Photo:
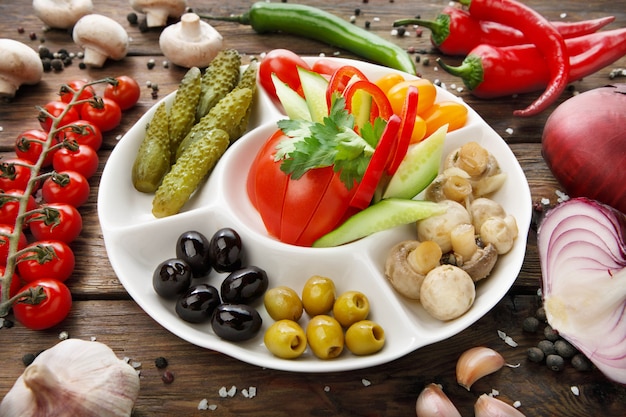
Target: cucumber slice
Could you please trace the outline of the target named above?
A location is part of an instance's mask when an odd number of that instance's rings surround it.
[[[323,76],[318,73],[298,67],[298,71],[305,99],[307,105],[313,122],[322,123],[325,117],[329,115],[328,105],[326,99],[326,91],[328,87],[328,82]]]
[[[277,75],[273,73],[271,76],[272,77],[272,81],[275,87],[277,96],[287,116],[293,120],[302,120],[311,121],[311,114],[304,98],[299,95],[296,91],[291,88],[285,83],[280,80]]]
[[[412,199],[427,187],[434,179],[438,174],[443,152],[443,147],[447,132],[447,125],[444,125],[427,138],[420,142],[409,147],[406,155],[395,173],[390,180],[383,195],[383,199],[394,198]]]
[[[350,242],[380,231],[407,224],[435,215],[442,214],[446,211],[446,207],[435,202],[390,198],[374,204],[352,216],[336,229],[315,241],[312,247],[333,247]]]

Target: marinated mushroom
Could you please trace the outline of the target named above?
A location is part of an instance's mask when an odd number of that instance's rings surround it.
[[[436,242],[440,247],[443,254],[452,251],[451,236],[451,231],[458,225],[471,223],[470,215],[463,205],[457,202],[450,200],[444,200],[437,203],[446,207],[446,212],[442,214],[433,216],[417,222],[417,235],[419,241],[426,241],[430,240]]]
[[[508,215],[505,217],[492,217],[486,220],[482,225],[480,231],[481,239],[487,244],[492,244],[500,255],[507,253],[511,250],[518,232],[517,226],[513,216]]]
[[[129,39],[126,30],[116,21],[108,17],[97,14],[91,14],[81,17],[73,28],[73,39],[75,43],[84,48],[84,63],[89,66],[98,68],[103,66],[107,58],[115,60],[121,60],[126,56],[129,44]]]
[[[180,22],[169,26],[162,31],[159,40],[159,46],[164,55],[168,60],[177,65],[188,68],[195,67],[207,67],[210,63],[223,48],[223,36],[209,24],[201,20],[197,14],[193,13],[186,13],[181,18]]]
[[[476,294],[474,282],[468,273],[464,271],[460,268],[452,265],[442,265],[435,268],[428,273],[424,279],[420,291],[420,301],[425,310],[432,316],[439,320],[446,321],[458,318],[469,310],[474,302]]]
[[[146,17],[146,23],[147,27],[162,27],[166,26],[168,17],[179,18],[185,12],[186,6],[186,0],[130,0],[130,6],[136,11],[140,13],[145,13]]]
[[[66,29],[70,28],[82,17],[93,12],[93,4],[91,0],[33,0],[33,7],[35,15],[47,25],[51,28],[62,29]]]
[[[408,240],[396,244],[390,251],[387,257],[385,267],[385,274],[390,283],[396,291],[408,298],[412,299],[419,300],[420,296],[420,289],[423,281],[427,273],[438,265],[442,254],[438,244],[431,241],[421,242],[414,240]]]
[[[25,44],[11,39],[0,39],[0,55],[3,57],[0,60],[0,98],[6,100],[14,97],[20,86],[25,84],[32,85],[37,84],[41,79],[43,75],[43,66],[39,55],[31,48]]]
[[[491,243],[484,247],[479,246],[476,240],[475,227],[471,224],[460,224],[451,231],[451,241],[454,261],[453,264],[459,267],[468,273],[475,282],[485,278],[490,274],[498,259],[498,252]]]

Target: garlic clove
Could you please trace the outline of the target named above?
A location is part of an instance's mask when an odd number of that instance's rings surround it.
[[[78,339],[67,339],[40,354],[16,381],[13,387],[0,403],[0,417],[27,417],[44,416],[67,417],[129,417],[139,393],[139,377],[135,369],[122,360],[118,359],[113,351],[107,346],[98,342],[83,341]]]
[[[438,384],[431,383],[424,388],[419,395],[416,402],[416,417],[461,417],[460,413],[446,395]]]
[[[504,359],[499,353],[492,349],[485,347],[474,347],[464,352],[458,359],[456,367],[456,377],[458,383],[469,391],[471,386],[479,379],[497,371],[503,367],[505,363]]]
[[[486,394],[482,394],[477,400],[474,407],[475,417],[524,417],[526,416],[517,409],[501,400]]]

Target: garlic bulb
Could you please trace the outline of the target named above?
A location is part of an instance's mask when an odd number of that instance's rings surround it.
[[[416,417],[461,417],[461,415],[454,405],[443,391],[439,385],[432,383],[424,388],[419,395],[416,402]]]
[[[522,413],[514,407],[496,398],[483,393],[477,400],[474,407],[475,417],[525,417],[523,413]]]
[[[139,377],[135,369],[125,362],[117,358],[114,352],[105,344],[75,339],[67,339],[40,354],[17,380],[0,404],[0,417],[33,417],[37,416],[56,417],[107,417],[130,416],[139,392]]]
[[[469,391],[474,382],[487,375],[495,372],[502,368],[505,363],[504,359],[499,353],[492,349],[485,347],[474,347],[464,352],[458,359],[456,367],[456,377],[458,383]]]

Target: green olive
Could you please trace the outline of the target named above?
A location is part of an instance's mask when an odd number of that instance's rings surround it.
[[[305,311],[312,317],[317,315],[326,314],[330,312],[333,306],[335,299],[335,283],[329,278],[315,275],[307,280],[302,291],[302,301]]]
[[[375,353],[382,349],[385,343],[385,336],[383,328],[376,323],[370,320],[362,320],[351,325],[346,332],[345,339],[346,346],[354,355],[367,355]]]
[[[306,329],[306,334],[307,340],[312,352],[320,359],[331,359],[337,357],[342,353],[344,346],[344,335],[343,330],[339,322],[331,316],[325,315],[316,315],[309,322]]]
[[[354,323],[366,319],[369,313],[370,307],[368,299],[365,294],[358,291],[347,291],[339,296],[336,300],[333,306],[333,315],[345,329]]]
[[[293,359],[299,357],[305,350],[307,346],[307,339],[304,331],[299,324],[294,321],[285,319],[274,322],[267,330],[264,336],[264,342],[266,347],[271,353],[280,358],[287,359]]]
[[[296,291],[286,286],[280,286],[267,290],[264,296],[264,305],[268,313],[272,319],[277,320],[287,319],[297,321],[301,318],[303,311],[303,305]]]

